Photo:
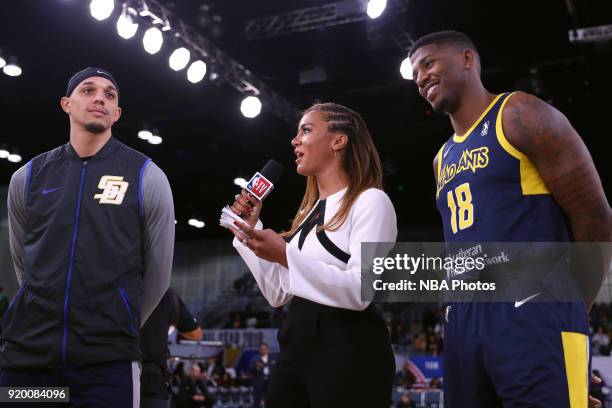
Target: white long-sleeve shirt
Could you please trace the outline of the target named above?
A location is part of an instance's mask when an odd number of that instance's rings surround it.
[[[324,231],[333,244],[351,257],[345,263],[327,251],[318,240],[315,227],[308,232],[301,249],[299,247],[300,235],[305,231],[301,231],[286,245],[287,268],[257,257],[250,249],[235,238],[234,245],[254,276],[263,295],[273,307],[284,306],[294,295],[324,305],[353,310],[364,310],[369,305],[370,301],[361,301],[361,242],[395,242],[397,235],[397,225],[394,207],[386,193],[382,190],[371,188],[361,193],[353,205],[344,224],[335,231]],[[346,188],[328,197],[325,201],[324,223],[328,222],[340,208],[342,199],[347,190]],[[261,229],[263,225],[259,221],[256,229]]]

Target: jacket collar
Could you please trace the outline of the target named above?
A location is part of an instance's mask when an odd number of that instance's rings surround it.
[[[109,155],[120,146],[120,142],[116,140],[112,135],[102,148],[90,159],[88,161],[96,162],[102,160]],[[72,160],[76,160],[80,161],[82,160],[72,146],[70,142],[67,142],[64,146],[65,153],[68,158]]]

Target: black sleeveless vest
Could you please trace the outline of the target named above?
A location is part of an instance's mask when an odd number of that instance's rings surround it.
[[[81,366],[114,361],[131,361],[140,359],[139,343],[140,307],[142,295],[143,256],[142,249],[143,232],[141,180],[149,158],[111,138],[97,154],[88,160],[80,159],[69,143],[38,156],[29,163],[25,197],[27,220],[24,253],[24,271],[22,285],[4,319],[0,349],[0,366],[17,368]]]

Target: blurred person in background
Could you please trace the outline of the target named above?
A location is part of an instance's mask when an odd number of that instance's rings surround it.
[[[169,407],[171,390],[171,377],[167,365],[167,360],[169,356],[168,345],[168,333],[170,326],[174,326],[182,338],[198,341],[202,339],[202,332],[198,320],[188,309],[182,300],[173,289],[169,288],[141,330],[142,371],[141,378],[141,408],[164,408]]]

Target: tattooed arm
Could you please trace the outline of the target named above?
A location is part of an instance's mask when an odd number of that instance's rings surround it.
[[[506,137],[513,146],[528,156],[535,166],[550,192],[569,220],[574,240],[585,242],[612,242],[612,211],[604,193],[600,179],[589,152],[580,137],[563,114],[550,105],[529,94],[518,92],[509,99],[503,112],[502,123]],[[604,263],[601,279],[608,270],[608,265]],[[587,302],[590,307],[596,293]]]

